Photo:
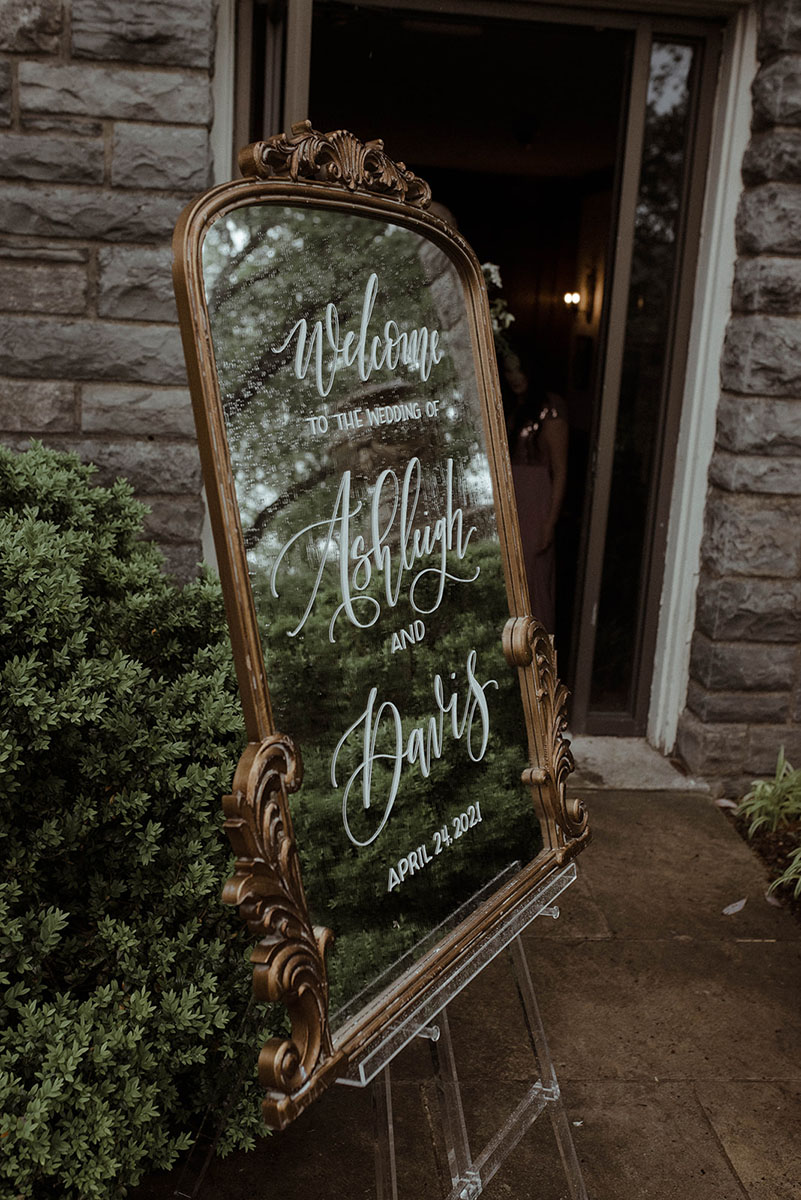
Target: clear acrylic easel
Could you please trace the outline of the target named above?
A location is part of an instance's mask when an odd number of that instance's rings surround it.
[[[556,899],[578,877],[574,862],[549,874],[526,899],[516,906],[466,961],[438,979],[415,1011],[387,1029],[379,1042],[360,1060],[352,1076],[336,1081],[347,1086],[372,1087],[377,1200],[399,1200],[395,1152],[390,1063],[415,1038],[425,1038],[429,1043],[452,1187],[445,1200],[476,1200],[539,1115],[548,1109],[572,1200],[588,1199],[549,1050],[520,936],[537,917],[559,917]],[[505,948],[510,955],[512,971],[539,1074],[506,1122],[476,1157],[471,1153],[446,1006]],[[199,1200],[227,1112],[252,1061],[246,1060],[233,1083],[221,1083],[222,1117],[217,1104],[210,1107],[173,1192],[174,1200]],[[206,1132],[213,1108],[217,1118]],[[497,879],[487,889],[495,889]]]
[[[559,917],[559,909],[553,900],[576,879],[576,866],[572,863],[550,875],[485,944],[469,963],[449,979],[401,1029],[391,1030],[383,1043],[360,1065],[356,1077],[337,1082],[359,1086],[372,1085],[377,1200],[399,1200],[392,1101],[391,1060],[414,1036],[428,1040],[452,1187],[445,1200],[476,1200],[536,1119],[547,1107],[572,1200],[587,1200],[587,1194],[550,1053],[520,935],[536,917]],[[477,1156],[471,1153],[447,1012],[449,1002],[505,947],[508,952],[513,976],[539,1074],[510,1116]]]

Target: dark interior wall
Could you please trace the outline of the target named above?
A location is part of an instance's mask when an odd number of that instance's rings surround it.
[[[581,196],[571,181],[505,177],[500,188],[496,177],[479,173],[435,168],[425,171],[435,197],[454,213],[458,226],[481,260],[500,265],[504,297],[516,320],[510,330],[513,341],[535,365],[548,388],[565,395],[568,385],[568,367],[572,318],[564,302],[564,294],[576,287],[576,250],[581,212]]]
[[[625,73],[630,35],[621,31],[523,21],[461,19],[338,3],[315,3],[313,27],[310,119],[324,128],[351,127],[361,138],[383,137],[390,153],[417,165],[479,170],[497,175],[579,178],[615,161],[621,84]]]

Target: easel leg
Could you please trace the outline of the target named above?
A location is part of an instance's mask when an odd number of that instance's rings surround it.
[[[517,937],[510,943],[509,950],[514,976],[532,1046],[539,1065],[543,1089],[548,1101],[547,1105],[572,1200],[588,1200],[586,1190],[558,1084],[521,939]]]
[[[428,1037],[431,1052],[433,1072],[442,1114],[448,1164],[455,1196],[460,1200],[474,1200],[482,1193],[480,1174],[475,1170],[470,1150],[447,1012],[445,1007],[437,1016],[437,1037],[433,1036],[433,1030],[422,1035]]]
[[[375,1138],[375,1163],[377,1200],[398,1200],[396,1159],[395,1150],[390,1068],[388,1064],[372,1083],[372,1103]]]

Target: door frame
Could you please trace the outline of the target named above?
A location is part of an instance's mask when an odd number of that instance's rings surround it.
[[[636,25],[627,122],[611,269],[602,386],[587,495],[588,511],[586,553],[579,569],[580,610],[571,721],[573,731],[593,735],[642,736],[646,732],[653,678],[657,628],[664,581],[666,543],[683,394],[699,238],[721,44],[719,26],[641,16]],[[605,711],[591,708],[591,689],[614,464],[620,390],[626,343],[626,325],[635,234],[635,220],[645,128],[645,113],[652,46],[658,39],[680,41],[685,37],[698,47],[698,64],[691,96],[679,225],[676,232],[677,249],[655,437],[653,471],[655,486],[651,489],[644,530],[630,692],[626,711]]]
[[[676,743],[678,722],[686,701],[710,463],[714,449],[717,410],[720,393],[720,365],[731,302],[736,256],[735,220],[742,190],[741,166],[750,135],[752,108],[751,86],[758,68],[756,6],[739,6],[725,28],[710,147],[680,420],[676,442],[676,465],[668,522],[664,577],[655,649],[647,733],[650,744],[668,754]]]
[[[695,278],[682,290],[692,304],[681,304],[689,335],[683,373],[673,371],[672,387],[681,398],[673,421],[675,456],[672,485],[663,499],[658,521],[663,530],[663,554],[653,556],[652,573],[660,565],[662,577],[657,619],[649,630],[654,653],[649,687],[642,688],[641,710],[647,712],[647,735],[652,744],[667,752],[672,748],[686,695],[708,469],[714,443],[715,417],[719,392],[718,370],[728,316],[735,255],[734,218],[741,188],[739,171],[750,127],[750,85],[756,72],[756,7],[733,0],[688,0],[636,1],[637,13],[627,6],[630,0],[553,4],[530,0],[403,0],[402,8],[435,13],[515,19],[628,28],[643,20],[661,35],[696,34],[699,18],[726,18],[714,109],[703,206],[696,206],[699,232]],[[313,0],[288,0],[283,68],[283,127],[307,117]],[[397,8],[396,0],[366,0],[369,7]],[[236,95],[242,95],[241,81],[236,83],[227,107],[233,113]],[[227,106],[219,103],[215,111],[225,123]],[[252,5],[254,0],[238,0],[239,4]]]

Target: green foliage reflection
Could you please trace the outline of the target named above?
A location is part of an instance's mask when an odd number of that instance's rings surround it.
[[[207,295],[237,490],[276,723],[300,745],[305,783],[291,802],[306,891],[314,920],[331,928],[337,937],[330,961],[333,1009],[348,1004],[376,978],[499,875],[534,857],[541,843],[530,797],[519,782],[526,755],[524,719],[517,680],[502,655],[501,636],[508,611],[468,320],[458,274],[446,254],[417,234],[383,221],[313,209],[261,206],[229,212],[208,234],[205,253]],[[417,337],[438,349],[431,359],[378,354],[382,339]],[[294,355],[301,337],[310,358]]]

